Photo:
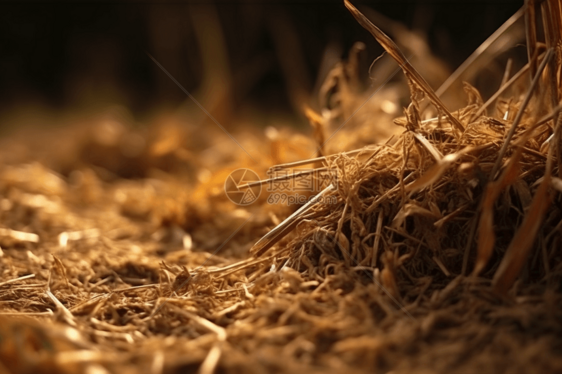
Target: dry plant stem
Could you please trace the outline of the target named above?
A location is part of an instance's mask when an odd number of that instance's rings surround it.
[[[449,111],[441,101],[427,82],[408,61],[395,43],[383,32],[377,27],[352,5],[348,0],[344,0],[345,5],[355,18],[366,30],[370,32],[373,36],[390,55],[396,60],[405,73],[406,77],[410,79],[422,89],[429,99],[436,107],[437,109],[442,111],[449,120],[454,128],[462,133],[464,131],[464,127]]]
[[[465,276],[467,273],[468,261],[472,244],[478,223],[480,209],[478,209],[475,214],[472,221],[466,245],[464,249],[463,261],[462,266],[461,275]]]
[[[316,142],[317,150],[317,157],[322,157],[325,155],[325,151],[324,147],[326,136],[326,122],[323,117],[318,114],[307,106],[305,106],[304,111],[305,115],[308,119],[311,126],[313,130],[313,136]]]
[[[90,299],[88,299],[76,305],[69,309],[70,312],[73,313],[82,309],[89,306],[95,305],[100,302],[108,298],[113,294],[111,293],[106,293],[108,294],[104,294],[96,296]]]
[[[513,238],[494,276],[492,283],[495,291],[503,295],[510,289],[524,265],[536,236],[539,230],[547,208],[550,202],[551,198],[548,192],[552,170],[553,147],[550,147],[547,158],[546,171],[543,179],[536,192],[530,207],[523,222]],[[558,121],[555,131],[555,139],[560,131],[560,126],[562,121]]]
[[[538,120],[536,124],[532,126],[533,130],[539,126],[546,123],[547,122],[556,118],[558,118],[559,113],[562,111],[562,102],[555,107],[551,113],[545,116]]]
[[[496,241],[496,237],[494,229],[494,205],[498,197],[505,187],[513,184],[519,177],[520,164],[522,152],[522,148],[518,147],[510,158],[497,180],[488,181],[483,195],[480,199],[478,209],[478,217],[479,221],[478,234],[478,246],[476,262],[473,271],[473,276],[477,276],[482,271],[489,261],[493,252]]]
[[[379,246],[381,238],[382,227],[383,217],[383,213],[384,213],[383,209],[380,209],[378,215],[376,227],[375,236],[373,247],[373,254],[371,260],[371,266],[372,268],[376,268],[377,261],[378,257]]]
[[[254,244],[250,251],[256,257],[261,255],[296,227],[298,220],[302,218],[304,214],[312,208],[321,197],[330,191],[332,191],[336,188],[332,185],[330,185],[326,188],[282,222]]]
[[[219,273],[221,277],[222,276],[227,272],[234,269],[238,270],[239,268],[243,267],[252,266],[255,264],[264,262],[272,257],[267,257],[257,260],[256,260],[252,258],[247,258],[249,259],[239,261],[221,268],[208,268],[206,271],[207,273],[212,274]]]
[[[387,199],[388,198],[394,193],[403,188],[403,183],[408,182],[413,178],[414,174],[412,174],[414,173],[410,174],[400,182],[398,183],[393,187],[385,192],[384,194],[379,197],[367,208],[366,213],[370,213],[376,209],[380,203]],[[415,183],[417,181],[415,181],[411,183]],[[407,188],[409,186],[406,186],[406,190]]]
[[[274,258],[271,256],[269,257],[265,257],[260,259],[247,262],[248,261],[242,261],[237,264],[241,264],[241,265],[234,268],[229,269],[229,271],[225,271],[224,273],[217,275],[217,278],[222,278],[226,277],[231,274],[235,273],[239,271],[258,264],[266,262]],[[210,270],[209,273],[211,273]]]
[[[342,155],[349,156],[361,153],[362,152],[376,152],[379,148],[368,148],[370,146],[346,152],[319,157],[288,163],[275,165],[270,168],[271,171],[275,171],[286,168],[293,168],[293,167],[306,165],[328,160]]]
[[[556,14],[555,5],[559,0],[553,1],[545,1],[541,4],[545,37],[547,46],[555,51],[559,51],[560,36],[560,32],[559,28],[562,27],[562,20],[559,19],[559,14]],[[548,79],[551,81],[549,86],[551,93],[551,103],[554,108],[558,103],[558,87],[556,75],[556,67],[557,63],[555,59],[550,65],[548,69]]]
[[[158,287],[160,285],[158,284],[147,284],[149,285],[145,285],[135,286],[129,287],[115,290],[111,291],[114,293],[123,292],[137,289],[152,288]]]
[[[14,283],[27,279],[34,278],[35,276],[35,274],[30,274],[24,276],[9,280],[8,281],[0,282],[0,287],[9,284]]]
[[[562,149],[560,143],[562,136],[561,131],[558,131],[558,133],[555,132],[554,137],[555,145],[555,149],[557,153],[558,172],[558,176],[562,179],[562,160],[559,159],[562,155]],[[562,114],[561,116],[558,112],[557,119],[558,117],[556,127],[559,129],[562,125]]]
[[[451,275],[451,274],[439,258],[435,256],[433,256],[432,259],[438,266],[445,276],[450,277]]]
[[[336,239],[338,244],[341,248],[341,253],[343,254],[346,265],[350,265],[349,243],[341,231],[342,231],[343,224],[346,217],[349,206],[348,200],[346,203],[339,219],[336,231]]]
[[[530,68],[531,76],[534,76],[536,73],[536,62],[533,58],[536,48],[537,41],[536,28],[536,19],[535,4],[535,0],[525,0],[525,24],[526,28],[527,50],[527,54],[528,60],[530,64]]]
[[[523,102],[519,108],[517,115],[509,131],[499,152],[498,156],[491,173],[489,179],[493,180],[500,166],[508,146],[509,145],[517,127],[523,116],[525,110],[533,94],[535,88],[538,82],[541,77],[542,72],[553,55],[553,49],[549,49],[546,54],[538,69],[538,71],[534,78],[528,91]]]
[[[441,161],[443,159],[443,155],[422,135],[414,132],[413,134],[415,139],[420,142],[437,162]]]
[[[221,342],[218,342],[213,345],[211,349],[208,353],[205,359],[201,365],[199,371],[200,374],[210,374],[214,373],[216,367],[217,367],[222,351]]]
[[[201,374],[212,374],[214,371],[220,359],[222,347],[227,338],[227,334],[225,329],[197,315],[173,305],[168,304],[168,308],[188,318],[209,331],[216,334],[217,338],[217,342],[213,346],[207,355],[207,356],[201,365],[199,372]]]
[[[421,176],[411,183],[405,186],[404,191],[407,192],[415,192],[431,185],[438,181],[445,171],[459,159],[464,154],[487,148],[492,144],[485,144],[478,147],[473,147],[469,146],[455,153],[449,154],[445,156],[441,159]],[[406,181],[407,177],[403,180]],[[411,173],[408,177],[412,175]]]
[[[70,325],[75,327],[76,326],[76,322],[74,321],[74,317],[70,311],[52,294],[50,290],[47,290],[46,293],[47,295],[56,306],[58,311],[60,311],[62,316],[66,322]]]
[[[562,111],[562,102],[557,106],[556,106],[550,114],[546,115],[530,126],[521,134],[521,137],[527,137],[540,126],[556,118],[561,118],[557,115]],[[543,155],[527,148],[523,148],[523,151],[527,153],[532,154],[536,156],[546,160],[546,157]],[[554,133],[542,144],[551,144],[554,140]],[[557,123],[557,121],[554,122]]]
[[[504,73],[500,86],[501,87],[505,85],[509,79],[511,73],[513,62],[512,58],[509,58],[506,64],[506,67]]]
[[[19,241],[26,242],[38,243],[39,241],[39,236],[33,233],[18,231],[4,228],[0,228],[0,236],[7,236]]]
[[[519,176],[521,157],[524,150],[523,146],[533,131],[528,131],[518,139],[518,146],[497,181],[494,177],[499,167],[499,162],[506,149],[517,126],[539,80],[546,65],[553,54],[550,48],[545,56],[521,105],[500,152],[500,158],[497,159],[489,179],[484,195],[480,201],[479,208],[479,229],[478,254],[473,274],[477,275],[484,269],[490,258],[495,245],[494,220],[494,203],[503,189],[516,181]],[[533,226],[537,220],[542,219],[541,213],[546,196],[537,197],[538,192],[533,200],[532,207],[525,219],[522,227],[529,231],[537,230],[538,226]],[[530,232],[523,235],[521,227],[516,234],[518,240],[511,243],[509,248],[520,247],[523,253],[531,246],[534,235]],[[510,254],[506,261],[513,261],[517,256]],[[532,220],[528,220],[531,213],[535,216]],[[500,283],[505,284],[511,282],[508,280]],[[548,154],[552,152],[551,147]],[[547,166],[547,173],[550,172]],[[510,253],[516,251],[512,249]],[[512,276],[512,272],[507,272]],[[502,275],[501,279],[506,279]],[[501,272],[506,273],[505,269]]]
[[[510,79],[505,84],[501,85],[499,90],[486,101],[473,116],[472,119],[477,118],[484,113],[484,112],[494,101],[498,99],[500,95],[504,93],[511,85],[522,77],[530,68],[530,64],[528,63],[522,68]]]
[[[504,32],[524,15],[524,6],[512,16],[477,48],[455,71],[439,88],[436,92],[437,96],[441,97],[452,85],[456,81],[460,78],[465,71],[473,64],[480,55],[484,52],[497,40],[501,37]]]
[[[30,316],[28,317],[34,316],[32,317],[48,316],[50,317],[54,315],[53,311],[49,310],[46,312],[22,312],[4,312],[0,313],[0,316],[13,316],[17,317]]]
[[[552,108],[559,104],[560,96],[560,78],[559,63],[562,57],[560,47],[562,44],[561,30],[562,26],[562,14],[559,0],[550,0],[542,4],[543,17],[543,21],[545,28],[545,35],[547,46],[553,48],[556,53],[556,57],[550,63],[548,69],[548,78],[550,81],[550,93]],[[562,178],[562,152],[560,148],[560,134],[554,139],[556,146],[556,152],[555,156],[557,160],[558,168],[558,176]],[[555,119],[555,123],[559,122]]]

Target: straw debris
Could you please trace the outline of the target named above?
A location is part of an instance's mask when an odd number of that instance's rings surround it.
[[[149,144],[135,168],[150,177],[126,181],[117,169],[109,173],[84,161],[64,166],[74,171],[63,177],[64,170],[31,164],[25,156],[0,170],[0,246],[0,373],[60,373],[293,372],[445,372],[462,371],[561,372],[562,315],[561,206],[561,36],[562,14],[558,1],[527,2],[525,13],[529,61],[517,74],[506,73],[496,94],[485,101],[476,87],[464,82],[465,107],[448,110],[438,95],[447,88],[434,91],[408,61],[396,44],[347,0],[344,5],[398,63],[407,78],[411,101],[403,116],[383,125],[370,116],[351,124],[360,132],[342,131],[352,148],[340,153],[331,143],[332,120],[362,96],[352,75],[341,72],[358,68],[354,58],[337,65],[323,88],[338,91],[340,105],[306,110],[315,134],[308,140],[289,134],[288,140],[268,129],[270,142],[255,139],[255,147],[272,156],[251,164],[247,156],[237,161],[262,172],[310,165],[296,176],[337,170],[337,180],[296,209],[268,204],[263,196],[245,210],[228,202],[221,189],[231,168],[223,154],[201,165],[177,141],[165,152],[177,169],[168,173],[149,171],[161,162],[162,152],[152,152],[158,144]],[[76,153],[95,157],[99,147],[90,140],[76,145]],[[389,135],[377,144],[365,145],[362,131]],[[294,174],[239,186],[243,189],[294,178]],[[314,158],[306,159],[293,146],[302,141]],[[523,78],[531,83],[522,91],[512,83]],[[396,126],[377,132],[382,126]]]

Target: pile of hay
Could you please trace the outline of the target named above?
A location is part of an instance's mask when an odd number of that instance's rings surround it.
[[[547,0],[526,8],[528,63],[518,74],[507,74],[497,94],[485,101],[474,87],[464,84],[468,105],[451,113],[393,42],[347,1],[347,8],[401,66],[411,89],[411,103],[396,123],[403,131],[382,143],[332,155],[323,148],[330,116],[309,110],[319,157],[298,163],[337,171],[338,181],[323,189],[321,197],[334,196],[336,203],[322,204],[317,197],[295,211],[270,205],[263,197],[247,209],[236,209],[225,197],[221,187],[230,168],[219,155],[203,174],[195,156],[179,148],[173,126],[156,135],[149,152],[124,159],[116,149],[136,150],[130,139],[139,135],[115,126],[95,141],[84,135],[74,150],[77,162],[57,163],[70,177],[58,175],[7,143],[2,155],[0,217],[0,373],[59,373],[304,372],[553,372],[562,370],[562,265],[560,247],[562,172],[560,151],[562,40],[562,11],[557,0]],[[342,113],[353,98],[345,63],[335,74]],[[377,118],[367,118],[354,134],[377,134]],[[143,178],[135,181],[118,178],[133,165]],[[263,146],[277,156],[284,143],[271,139]],[[146,170],[164,164],[171,170],[154,175]],[[537,29],[536,11],[541,9],[543,31]],[[88,167],[92,162],[114,165],[103,169]],[[251,167],[263,172],[269,165],[263,161]]]

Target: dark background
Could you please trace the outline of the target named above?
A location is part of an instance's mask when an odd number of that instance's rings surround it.
[[[235,106],[250,103],[265,109],[291,110],[279,53],[300,65],[299,80],[305,89],[312,89],[316,81],[321,59],[327,45],[331,43],[344,56],[355,41],[363,41],[367,46],[367,60],[371,61],[381,53],[381,49],[368,33],[360,27],[340,1],[231,1],[178,3],[133,2],[14,2],[0,4],[0,111],[27,102],[40,103],[56,109],[77,108],[89,105],[124,104],[139,116],[161,105],[173,107],[186,99],[185,95],[144,53],[149,51],[188,91],[196,90],[211,71],[221,64],[215,61],[209,69],[201,59],[201,35],[197,36],[194,25],[197,19],[212,41],[216,31],[223,37],[227,59],[225,65],[232,76]],[[368,7],[427,35],[433,53],[443,59],[453,70],[494,31],[522,5],[522,1],[394,1],[356,1],[355,5],[362,11]],[[294,48],[289,52],[278,49],[281,39]]]

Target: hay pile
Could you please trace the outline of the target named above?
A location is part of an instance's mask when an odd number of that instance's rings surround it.
[[[44,164],[32,163],[7,143],[2,155],[0,229],[0,373],[43,373],[316,372],[553,372],[562,370],[562,263],[559,251],[560,238],[562,174],[560,149],[561,45],[562,13],[558,1],[550,0],[526,8],[529,63],[511,79],[508,73],[499,91],[485,103],[476,89],[465,83],[468,105],[451,113],[393,43],[346,0],[347,8],[399,63],[410,85],[411,103],[396,124],[406,129],[381,144],[364,147],[352,152],[332,154],[323,147],[329,118],[309,110],[319,157],[299,164],[338,170],[338,183],[323,189],[321,196],[335,196],[336,204],[322,204],[313,199],[296,211],[267,204],[264,196],[249,208],[235,209],[220,190],[230,167],[220,156],[207,169],[216,171],[213,177],[199,171],[192,156],[179,146],[172,126],[156,137],[149,151],[122,160],[123,139],[135,138],[133,131],[111,129],[112,137],[77,142],[73,162],[51,161],[69,177],[60,177]],[[354,98],[341,65],[337,73],[341,112]],[[271,140],[262,146],[275,160],[284,144]],[[539,41],[535,10],[542,9],[545,43]],[[132,164],[143,178],[135,181],[119,178]],[[359,133],[376,134],[377,118],[369,119]],[[167,165],[169,174],[146,171],[155,166]],[[261,172],[272,165],[263,160],[251,167]],[[134,153],[135,145],[127,140],[124,148]],[[113,165],[102,169],[86,165]],[[57,148],[56,136],[48,147]],[[395,130],[383,130],[385,137]]]

